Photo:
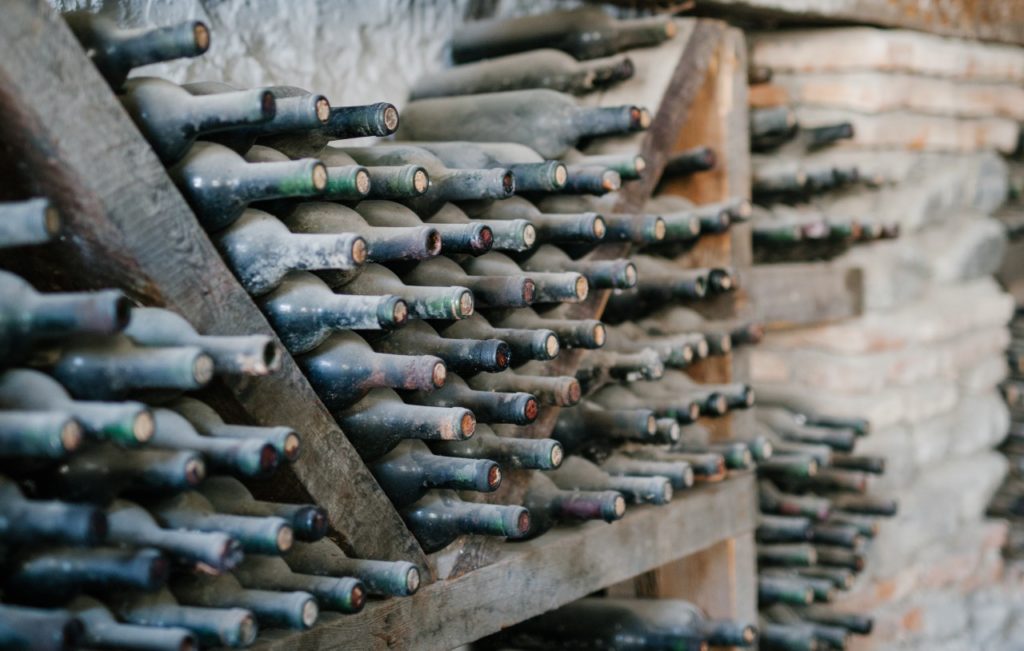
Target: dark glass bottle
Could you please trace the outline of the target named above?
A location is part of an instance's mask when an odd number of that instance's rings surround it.
[[[405,561],[384,561],[350,558],[333,542],[325,539],[312,543],[298,543],[285,556],[285,560],[293,571],[317,576],[351,577],[361,580],[369,594],[380,596],[410,596],[418,591],[421,581],[421,574],[416,565]]]
[[[558,467],[565,456],[560,443],[552,439],[517,438],[513,436],[500,436],[487,425],[478,424],[473,437],[460,441],[433,441],[427,444],[433,452],[440,455],[468,459],[485,459],[495,461],[505,468],[549,470]]]
[[[617,477],[610,475],[589,461],[577,456],[569,456],[558,469],[549,472],[549,476],[559,488],[570,490],[602,491],[607,490],[618,491],[631,503],[667,504],[671,499],[673,492],[672,485],[668,478],[662,476],[646,477],[623,476]]]
[[[597,167],[614,171],[624,180],[634,180],[642,177],[648,165],[646,160],[641,154],[599,154],[595,155],[585,154],[576,149],[571,149],[563,159],[575,166],[584,167]]]
[[[528,533],[530,525],[530,514],[524,507],[464,502],[450,491],[431,491],[420,500],[401,509],[400,514],[425,551],[430,552],[437,551],[445,547],[462,535],[474,534],[520,538]]]
[[[544,303],[582,302],[589,295],[589,284],[585,276],[576,272],[526,272],[511,258],[499,252],[490,252],[483,255],[465,260],[463,264],[470,277],[498,277],[530,279],[536,288],[531,302]],[[491,304],[487,307],[521,307],[516,305]],[[480,307],[485,306],[481,300]]]
[[[313,504],[294,504],[263,501],[255,499],[243,483],[234,478],[222,476],[208,478],[199,489],[202,494],[218,512],[236,515],[259,517],[276,517],[284,519],[292,529],[295,539],[310,542],[322,539],[327,533],[329,524],[326,510]]]
[[[551,376],[531,375],[514,371],[508,371],[501,373],[481,373],[467,379],[467,383],[473,388],[479,390],[511,392],[524,392],[534,395],[541,404],[569,407],[578,403],[583,395],[579,381],[569,376]]]
[[[475,222],[468,219],[457,219],[462,212],[452,204],[445,204],[431,217],[422,218],[409,208],[393,201],[368,200],[360,202],[355,208],[366,221],[374,226],[387,227],[423,227],[426,222],[440,235],[440,247],[445,254],[462,253],[477,255],[488,251],[496,244],[495,233],[487,224]],[[507,240],[514,239],[515,233],[509,233],[506,228],[502,235]]]
[[[258,626],[254,614],[249,610],[238,608],[212,608],[180,605],[169,591],[165,589],[154,594],[134,594],[111,596],[112,611],[122,620],[135,625],[160,628],[184,628],[191,631],[202,646],[243,648],[251,645],[257,636]]]
[[[493,326],[481,315],[472,315],[471,317],[458,321],[441,329],[440,333],[444,338],[489,339],[496,338],[506,342],[510,346],[512,353],[512,366],[520,365],[530,360],[548,361],[557,357],[560,350],[559,338],[551,330],[498,328]]]
[[[601,165],[572,164],[567,166],[567,182],[561,193],[566,194],[578,194],[599,196],[618,191],[622,185],[622,177],[618,172]]]
[[[605,385],[593,395],[593,401],[607,408],[614,409],[628,409],[645,408],[653,411],[656,416],[674,418],[681,423],[694,422],[700,416],[700,402],[688,396],[679,396],[675,398],[666,398],[656,397],[645,394],[643,398],[626,386],[616,385]]]
[[[394,272],[381,265],[367,264],[356,277],[337,282],[333,272],[321,273],[321,277],[333,288],[344,294],[367,295],[391,294],[400,297],[409,307],[409,317],[413,319],[462,319],[474,314],[474,296],[468,287],[456,285],[446,281],[436,285],[405,284]]]
[[[509,393],[489,391],[478,391],[469,387],[463,379],[453,373],[449,373],[444,386],[435,390],[413,392],[406,394],[405,400],[413,404],[440,407],[463,407],[471,410],[480,422],[489,423],[510,423],[518,425],[527,425],[536,420],[539,412],[539,406],[535,397],[527,393]]]
[[[319,603],[321,609],[346,613],[356,613],[362,610],[365,604],[366,590],[362,582],[355,578],[308,575],[294,572],[283,559],[271,556],[250,555],[233,573],[243,587],[251,589],[283,591],[303,591],[313,594]]]
[[[423,350],[429,350],[445,362],[446,368],[457,373],[469,375],[479,373],[494,374],[507,368],[511,358],[511,350],[508,344],[498,339],[463,339],[445,338],[439,335],[435,329],[424,321],[416,320],[399,329],[393,331],[373,340],[371,344],[376,351],[390,354],[411,355]]]
[[[675,490],[684,490],[694,486],[695,476],[693,468],[688,461],[680,460],[660,460],[644,459],[619,452],[612,454],[601,463],[601,469],[614,477],[663,477],[668,479]]]
[[[72,545],[94,545],[105,540],[108,528],[107,519],[102,510],[92,505],[70,504],[58,501],[32,500],[24,498],[16,483],[0,476],[0,536],[8,543],[21,544],[58,543]]]
[[[173,409],[186,418],[198,432],[206,436],[230,439],[254,439],[271,444],[277,452],[281,459],[291,462],[298,458],[301,444],[298,434],[288,426],[257,426],[226,424],[216,411],[207,405],[197,400],[189,398],[181,398],[168,405]]]
[[[605,341],[605,326],[599,321],[592,319],[564,319],[543,317],[531,308],[521,308],[513,310],[489,311],[488,318],[496,327],[528,330],[535,329],[550,330],[558,336],[561,347],[569,349],[574,348],[594,349],[602,347]]]
[[[247,477],[267,476],[277,469],[280,458],[274,446],[267,442],[257,439],[242,439],[220,438],[200,435],[188,420],[176,412],[168,409],[156,409],[154,413],[156,426],[156,430],[150,444],[154,448],[158,448],[200,452],[211,470]]]
[[[499,202],[476,202],[464,203],[460,206],[474,219],[495,221],[500,220],[526,220],[535,227],[538,242],[577,243],[595,243],[603,240],[607,233],[607,226],[602,216],[595,212],[545,213],[533,204],[521,197],[513,197]]]
[[[467,239],[465,232],[476,233],[478,228],[483,232],[490,231],[491,245],[485,250],[482,245],[466,252],[466,246],[446,247],[446,252],[465,252],[477,255],[484,253],[488,250],[519,252],[527,251],[535,245],[537,238],[537,233],[534,225],[525,220],[506,220],[484,221],[471,219],[458,207],[451,203],[446,203],[426,221],[443,232],[448,231],[461,235],[458,244]]]
[[[307,630],[315,624],[319,614],[319,608],[314,595],[303,591],[275,591],[244,588],[230,572],[216,576],[193,574],[180,574],[170,583],[170,590],[178,602],[185,605],[212,608],[241,608],[252,612],[261,626]]]
[[[274,516],[250,516],[230,515],[218,512],[203,495],[194,491],[189,491],[151,505],[150,509],[158,520],[169,527],[208,532],[223,532],[238,540],[244,551],[254,554],[282,554],[291,547],[294,537],[291,527],[285,519]]]
[[[612,522],[622,518],[626,509],[626,501],[622,494],[613,490],[603,491],[569,490],[559,489],[544,473],[531,473],[522,505],[530,511],[530,529],[525,538],[533,538],[544,533],[561,521],[576,521],[601,520]]]
[[[192,651],[197,648],[198,642],[190,630],[180,627],[171,627],[165,628],[122,623],[117,620],[104,604],[90,597],[80,596],[67,606],[81,622],[84,628],[82,643],[88,648],[121,649],[130,649],[138,651]]]
[[[261,136],[259,142],[279,150],[292,157],[319,156],[331,141],[344,139],[368,137],[383,137],[393,134],[399,126],[399,113],[392,103],[378,102],[373,104],[338,107],[331,106],[325,123],[314,128],[295,131],[285,134]],[[273,88],[276,97],[309,95],[308,91],[292,87],[278,87]]]
[[[68,547],[26,550],[5,560],[5,576],[2,581],[5,597],[17,599],[20,603],[46,605],[62,605],[82,591],[115,591],[129,589],[152,592],[164,585],[169,575],[170,565],[167,559],[156,549],[74,548]]]
[[[637,268],[630,259],[596,260],[574,260],[560,248],[546,244],[539,247],[522,260],[520,264],[525,271],[530,272],[555,271],[555,270],[574,271],[585,276],[593,289],[627,289],[636,285],[638,278]]]
[[[51,205],[47,198],[34,198],[22,201],[0,202],[0,249],[41,244],[49,242],[59,235],[64,226],[63,219],[57,209]]]
[[[79,451],[51,473],[47,473],[39,485],[41,492],[73,501],[106,501],[121,493],[144,494],[164,494],[189,489],[199,484],[206,475],[206,467],[201,456],[192,451],[156,450],[145,449],[127,450],[109,445],[101,445]]]
[[[32,411],[0,411],[0,458],[12,460],[25,459],[62,459],[79,448],[83,440],[83,428],[75,419],[62,412]]]
[[[584,401],[575,407],[562,409],[552,431],[551,436],[562,444],[568,454],[576,454],[594,443],[602,444],[611,441],[635,440],[650,443],[660,442],[655,439],[656,429],[656,420],[653,412],[644,409],[626,410],[611,410],[605,409],[589,401]]]
[[[61,609],[38,609],[4,604],[0,604],[0,646],[6,649],[21,649],[35,651],[64,651],[77,648],[83,640],[84,628],[81,620],[69,611]]]
[[[473,291],[474,302],[477,307],[524,307],[537,300],[538,288],[532,277],[519,270],[517,274],[491,274],[467,272],[451,259],[440,257],[420,262],[415,268],[404,274],[403,278],[408,284],[432,287],[446,287],[454,284],[468,288]],[[492,253],[486,255],[501,255]]]
[[[436,455],[421,441],[405,440],[385,455],[369,464],[369,469],[391,501],[399,508],[413,503],[422,498],[429,490],[438,488],[487,492],[494,492],[501,483],[502,474],[499,465],[492,460],[452,458]]]

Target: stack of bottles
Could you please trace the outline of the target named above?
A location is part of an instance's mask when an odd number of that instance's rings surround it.
[[[845,193],[864,185],[877,186],[881,181],[861,172],[856,160],[847,158],[833,146],[853,136],[853,126],[848,122],[812,126],[799,124],[791,108],[785,104],[751,109],[750,124],[752,159],[752,187],[755,203],[752,220],[752,232],[755,262],[760,263],[834,258],[858,243],[895,238],[899,233],[898,224],[837,214],[819,205],[816,199],[826,194]]]
[[[1009,376],[1001,385],[1002,393],[1010,411],[1010,428],[1000,448],[1010,461],[1007,478],[994,496],[988,508],[989,515],[1009,520],[1010,526],[1005,552],[1009,558],[1020,558],[1024,552],[1024,311],[1019,306],[1010,325],[1011,339],[1007,354]]]
[[[828,605],[840,591],[848,590],[864,568],[867,548],[878,531],[878,519],[896,515],[897,503],[870,495],[871,477],[884,473],[884,458],[854,454],[857,440],[869,433],[865,420],[825,418],[801,410],[798,401],[759,388],[763,404],[754,410],[759,431],[774,448],[774,457],[758,466],[761,519],[757,530],[759,577],[758,581],[762,631],[761,648],[788,651],[799,649],[845,649],[851,635],[868,635],[872,628],[871,618],[833,611]]]

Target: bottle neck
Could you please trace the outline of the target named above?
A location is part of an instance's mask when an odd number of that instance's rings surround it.
[[[516,181],[513,173],[506,169],[454,169],[444,168],[431,175],[431,184],[438,196],[446,201],[456,201],[490,199],[504,199],[510,197],[516,190]]]
[[[204,95],[186,95],[185,99],[195,119],[194,123],[196,134],[209,133],[241,126],[264,124],[276,116],[276,104],[273,95],[267,90],[257,89]]]
[[[381,137],[388,136],[397,130],[399,122],[399,114],[397,110],[392,104],[383,102],[374,104],[361,106],[331,107],[327,123],[319,130],[323,135],[333,139],[345,139],[374,136]]]
[[[612,107],[580,108],[574,117],[573,122],[574,129],[580,138],[627,133],[644,129],[649,119],[642,110],[635,106],[616,106]]]
[[[29,308],[24,326],[25,332],[36,338],[62,337],[71,334],[114,334],[126,326],[130,318],[130,301],[120,292],[113,289],[91,293],[69,293],[37,294],[28,302]]]
[[[202,22],[187,22],[181,24],[151,29],[135,30],[111,33],[98,44],[104,52],[104,58],[118,61],[126,70],[145,65],[187,57],[194,57],[205,52],[209,45],[209,31]]]

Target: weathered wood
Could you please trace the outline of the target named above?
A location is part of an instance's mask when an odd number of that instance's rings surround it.
[[[1006,2],[1002,0],[949,0],[939,3],[910,0],[705,0],[698,4],[702,11],[714,15],[725,12],[734,20],[749,18],[758,29],[764,29],[764,23],[805,25],[812,22],[840,24],[868,24],[912,29],[943,35],[1024,45],[1024,6],[1017,2]],[[921,34],[922,38],[936,38]]]
[[[789,104],[791,100],[789,94],[786,89],[779,85],[772,83],[763,83],[750,86],[748,94],[748,103],[751,108],[767,108],[780,106]]]
[[[587,595],[592,592],[668,562],[708,548],[720,541],[751,534],[756,516],[754,476],[742,473],[723,483],[697,487],[662,507],[630,507],[624,519],[612,524],[591,522],[577,527],[560,527],[531,542],[504,545],[498,561],[454,580],[432,584],[413,597],[370,604],[362,614],[345,616],[325,615],[313,630],[299,634],[282,631],[266,631],[252,648],[261,651],[292,650],[315,651],[408,648],[445,651]]]
[[[73,288],[118,286],[145,304],[167,306],[185,316],[199,332],[210,334],[273,334],[269,325],[229,271],[155,156],[61,19],[43,0],[18,0],[4,4],[0,41],[5,42],[5,55],[0,62],[0,136],[8,160],[17,162],[14,178],[6,177],[6,183],[20,183],[22,190],[49,197],[67,221],[66,237],[59,243],[34,252],[29,264],[18,267],[40,285]],[[229,388],[238,402],[257,424],[290,426],[302,435],[306,453],[282,475],[293,471],[306,492],[329,511],[331,522],[349,550],[361,557],[425,561],[421,549],[292,360],[287,355],[280,371],[271,377],[243,380]]]
[[[861,269],[826,263],[794,263],[788,264],[755,265],[750,271],[746,286],[754,318],[769,328],[783,328],[834,321],[859,315],[862,311],[863,299],[863,275]]]

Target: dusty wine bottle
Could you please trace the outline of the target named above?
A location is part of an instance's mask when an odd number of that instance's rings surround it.
[[[369,177],[369,191],[366,196],[373,199],[396,201],[421,196],[428,190],[430,180],[426,169],[419,165],[367,166],[358,165],[354,159],[342,150],[328,146],[317,155],[324,164],[330,167],[358,167],[366,171]]]
[[[170,590],[179,603],[186,605],[213,608],[241,608],[252,612],[261,626],[287,628],[303,630],[311,628],[318,618],[319,608],[314,595],[303,591],[274,591],[243,588],[236,578],[230,572],[216,576],[181,573],[170,584]]]
[[[524,539],[534,538],[553,528],[559,521],[576,521],[601,520],[612,522],[621,519],[626,510],[626,501],[622,494],[616,491],[584,491],[559,489],[545,474],[537,472],[531,474],[522,503],[530,512],[530,528]]]
[[[273,94],[265,89],[232,91],[206,96],[198,96],[172,82],[154,77],[137,77],[126,81],[118,98],[164,165],[172,165],[183,158],[197,138],[218,132],[268,122],[276,116],[276,103]]]
[[[416,320],[397,330],[393,331],[373,340],[371,344],[376,351],[391,354],[410,355],[428,348],[444,362],[448,369],[460,374],[470,375],[478,373],[494,374],[507,368],[511,359],[511,347],[499,339],[466,339],[444,338],[430,325],[422,321]]]
[[[667,179],[685,177],[698,172],[708,171],[715,168],[717,161],[716,152],[709,146],[698,146],[672,155],[665,163],[662,179]]]
[[[612,440],[616,441],[633,440],[655,443],[656,421],[653,411],[643,409],[627,410],[611,410],[603,408],[590,401],[583,401],[577,406],[561,410],[551,435],[562,444],[568,454],[574,454],[590,442],[597,440]]]
[[[427,444],[435,454],[466,459],[486,459],[494,461],[507,468],[548,470],[559,466],[564,456],[561,444],[550,438],[541,439],[519,438],[512,436],[500,436],[487,425],[478,424],[475,434],[471,438],[460,441],[432,441]]]
[[[62,459],[79,448],[83,440],[83,428],[75,419],[62,412],[20,411],[0,411],[0,458],[12,460],[23,459]]]
[[[527,146],[514,143],[501,142],[495,143],[461,141],[416,142],[416,146],[427,150],[449,167],[459,169],[477,169],[504,168],[509,170],[515,178],[515,188],[518,193],[535,192],[552,192],[562,190],[567,183],[567,174],[565,165],[558,161],[546,160]]]
[[[573,214],[543,213],[533,204],[521,197],[512,197],[500,202],[471,202],[460,205],[473,219],[488,220],[526,220],[535,227],[538,242],[569,242],[594,243],[603,240],[607,232],[607,226],[601,216],[595,212],[586,212]]]
[[[219,144],[198,141],[189,151],[184,158],[167,171],[194,211],[203,227],[210,232],[220,231],[240,218],[250,202],[293,197],[308,197],[322,194],[327,186],[327,171],[322,162],[311,159],[274,163],[249,163],[237,153]]]
[[[245,439],[220,438],[200,435],[192,426],[189,421],[175,411],[163,408],[154,410],[155,424],[155,433],[150,443],[150,447],[187,451],[191,450],[201,453],[210,469],[246,477],[257,477],[270,475],[279,466],[280,458],[274,446],[267,442],[255,438]]]
[[[53,472],[46,475],[45,492],[73,501],[105,501],[120,493],[163,494],[189,489],[199,484],[206,475],[206,467],[199,453],[168,450],[126,450],[108,445],[100,445],[79,451]]]
[[[286,562],[279,557],[252,555],[247,557],[239,567],[234,570],[234,575],[243,587],[251,589],[282,591],[302,591],[314,594],[322,609],[346,613],[356,613],[362,610],[365,604],[366,591],[361,581],[350,577],[335,577],[310,575],[293,572]]]
[[[585,276],[592,289],[627,289],[636,285],[638,276],[635,264],[630,259],[598,260],[574,260],[561,249],[552,245],[546,244],[539,247],[522,260],[521,265],[526,272],[535,272],[559,270],[574,271]]]
[[[241,561],[243,554],[241,544],[227,533],[219,531],[200,531],[181,529],[167,529],[160,527],[150,513],[137,504],[120,499],[112,502],[107,509],[107,518],[109,525],[108,542],[124,545],[152,547],[160,550],[177,561],[198,564],[215,572],[223,572],[232,569]]]
[[[11,273],[0,271],[0,361],[9,362],[22,358],[37,343],[57,340],[72,335],[109,335],[121,331],[129,321],[130,302],[120,291],[110,290],[88,293],[38,293],[25,281]]]
[[[626,20],[617,20],[595,7],[584,7],[575,10],[559,11],[507,19],[497,19],[465,24],[454,36],[451,44],[453,61],[460,63],[547,47],[564,51],[578,59],[591,59],[611,55],[623,50],[656,45],[675,36],[677,28],[670,18],[666,17]]]
[[[336,201],[356,201],[368,196],[371,186],[371,180],[367,169],[358,165],[331,165],[321,160],[326,166],[327,182],[321,198]],[[290,161],[289,157],[281,152],[263,145],[254,145],[245,154],[245,160],[250,163],[278,163]],[[282,217],[294,209],[297,202],[302,200],[288,199],[261,202],[260,207],[272,213]]]
[[[809,544],[774,544],[770,545],[759,545],[757,549],[757,557],[759,565],[768,566],[795,567],[806,567],[818,564],[819,560],[817,549]]]
[[[465,380],[453,373],[449,373],[444,386],[435,390],[409,392],[405,397],[407,402],[419,405],[442,407],[451,407],[460,406],[471,410],[480,422],[489,423],[510,423],[518,425],[527,425],[536,420],[539,412],[539,406],[535,397],[527,393],[519,392],[510,393],[474,390],[466,384]]]
[[[405,438],[457,441],[472,437],[476,426],[476,419],[472,412],[462,407],[432,407],[406,404],[390,389],[379,388],[371,391],[355,404],[335,414],[336,418],[355,448],[364,460],[372,460],[385,454]]]
[[[460,536],[474,534],[506,537],[511,539],[522,538],[530,529],[530,514],[525,508],[517,506],[471,503],[462,501],[451,491],[432,491],[415,503],[401,509],[400,514],[425,551],[432,552],[444,548]]]
[[[615,385],[606,385],[593,395],[593,401],[607,408],[620,409],[626,409],[649,408],[656,416],[676,418],[680,423],[696,421],[700,414],[700,404],[695,400],[684,395],[673,399],[660,399],[654,400],[648,395],[642,398],[625,386]]]
[[[481,373],[466,379],[467,383],[473,388],[478,390],[512,392],[524,392],[534,395],[541,404],[569,407],[578,403],[583,395],[579,381],[569,376],[548,376],[532,375],[515,371],[509,371],[502,373]]]
[[[758,491],[760,508],[763,513],[771,513],[780,515],[803,516],[816,520],[823,520],[828,517],[831,511],[831,505],[829,500],[811,496],[799,496],[783,493],[770,482],[761,480]]]
[[[410,596],[418,591],[421,581],[421,574],[416,565],[405,561],[384,561],[350,558],[333,542],[325,539],[312,543],[297,543],[284,558],[293,571],[319,576],[351,577],[361,580],[368,594],[382,596]]]
[[[459,243],[467,237],[462,233],[469,228],[476,229],[488,229],[491,233],[491,245],[488,250],[521,252],[530,250],[537,242],[537,233],[534,225],[525,220],[503,220],[487,221],[471,220],[462,210],[448,202],[426,220],[434,227],[460,235]],[[477,255],[487,252],[480,247],[468,252]],[[454,252],[450,246],[448,252]]]
[[[297,460],[300,449],[300,438],[294,430],[285,426],[254,426],[226,424],[214,409],[199,401],[189,398],[181,398],[167,405],[186,418],[197,431],[205,436],[233,439],[254,439],[268,443],[274,447],[281,459],[291,461]]]
[[[6,542],[17,544],[59,543],[70,545],[95,545],[105,540],[108,528],[107,519],[101,508],[91,505],[80,505],[54,501],[26,499],[13,481],[0,476],[0,534]]]
[[[82,621],[71,612],[61,609],[40,609],[4,604],[0,604],[0,646],[6,649],[12,649],[38,651],[64,651],[77,648],[83,639],[84,630]]]
[[[666,504],[671,500],[673,492],[672,485],[669,479],[663,476],[645,477],[624,476],[620,477],[611,476],[600,468],[582,457],[568,456],[558,469],[550,471],[549,476],[558,487],[567,490],[577,490],[600,491],[606,490],[619,491],[630,503],[648,503],[660,505]]]
[[[282,554],[290,548],[294,539],[293,531],[287,521],[282,518],[274,516],[261,517],[232,515],[216,512],[208,500],[202,495],[194,491],[189,491],[168,499],[152,504],[150,508],[156,518],[167,526],[175,528],[209,532],[224,532],[240,542],[244,551],[255,554]]]
[[[540,88],[581,95],[632,77],[634,70],[632,61],[624,56],[615,56],[584,62],[577,61],[573,56],[556,49],[541,48],[525,52],[498,57],[446,69],[421,79],[414,84],[410,92],[411,99],[419,99]]]
[[[577,368],[576,376],[586,387],[597,387],[612,380],[641,381],[655,380],[663,376],[665,372],[664,364],[656,351],[647,349],[632,353],[620,353],[616,351],[589,351],[582,359]]]
[[[197,648],[198,642],[195,636],[187,629],[180,627],[166,627],[142,626],[118,622],[104,604],[90,597],[79,596],[67,606],[83,624],[82,643],[89,647],[119,649],[134,649],[142,651],[192,651]]]
[[[165,589],[153,594],[135,594],[110,597],[112,609],[122,621],[141,626],[161,628],[184,628],[192,632],[202,646],[243,648],[251,645],[257,636],[258,626],[255,617],[251,611],[239,608],[211,608],[180,605],[169,591]]]
[[[413,285],[436,287],[450,286],[453,282],[472,290],[476,307],[524,307],[537,300],[537,286],[532,276],[528,276],[521,270],[516,274],[505,273],[493,274],[466,272],[453,260],[441,257],[421,262],[402,277],[405,281]]]
[[[236,515],[260,517],[278,517],[284,519],[290,526],[296,540],[315,541],[324,537],[328,529],[327,513],[324,509],[312,504],[293,504],[263,501],[255,499],[243,483],[231,477],[219,476],[208,479],[201,487],[199,492],[220,512]]]
[[[502,253],[490,252],[480,256],[466,260],[462,263],[470,276],[521,278],[525,276],[535,284],[535,291],[531,302],[546,303],[579,302],[585,300],[589,293],[589,284],[585,276],[576,272],[532,272],[528,274],[512,259]],[[487,307],[522,307],[515,305],[497,305],[491,304]]]
[[[369,464],[369,469],[394,505],[400,508],[418,501],[430,490],[437,488],[486,492],[493,492],[500,486],[502,475],[499,465],[492,460],[480,459],[449,458],[436,455],[421,441],[405,440],[385,455]]]
[[[496,338],[506,342],[510,346],[512,353],[511,366],[520,365],[530,360],[546,361],[556,358],[560,350],[559,340],[556,334],[550,330],[497,328],[491,325],[484,317],[475,314],[467,318],[446,326],[439,331],[442,337],[448,338],[485,339]]]
[[[633,180],[641,178],[648,165],[646,160],[641,154],[603,154],[591,155],[585,154],[576,149],[571,149],[563,159],[577,166],[590,167],[595,166],[614,171],[624,180]]]
[[[399,126],[399,114],[394,105],[386,102],[379,102],[375,104],[338,107],[331,106],[326,122],[313,128],[284,134],[262,136],[258,141],[294,157],[317,156],[334,140],[368,137],[383,137],[393,134]],[[309,95],[308,91],[292,87],[273,87],[276,97]]]
[[[59,235],[63,228],[63,220],[57,209],[45,198],[35,198],[22,201],[0,202],[0,249],[41,244],[49,242]]]
[[[230,336],[201,335],[180,315],[167,309],[136,307],[131,310],[130,320],[124,333],[136,343],[145,346],[159,347],[184,346],[196,346],[212,358],[218,373],[257,376],[267,375],[279,368],[281,361],[279,348],[269,335]]]
[[[606,107],[580,107],[571,96],[544,89],[481,94],[469,96],[425,99],[410,102],[403,112],[403,129],[400,135],[403,139],[431,141],[462,140],[477,142],[513,142],[528,146],[545,158],[558,159],[581,139],[644,130],[649,126],[650,115],[639,107],[630,105]],[[540,122],[547,126],[541,130],[535,128]]]
[[[357,276],[337,284],[333,283],[333,272],[324,272],[320,274],[328,285],[346,294],[367,295],[391,294],[400,297],[409,307],[409,317],[413,319],[438,319],[447,320],[468,318],[474,311],[474,295],[467,287],[453,285],[447,282],[432,286],[407,285],[390,270],[383,266],[375,264],[367,264]]]
[[[440,237],[440,247],[446,254],[459,253],[478,255],[491,249],[495,244],[495,232],[487,225],[460,218],[462,212],[452,204],[445,204],[425,222],[417,214],[407,207],[395,202],[370,200],[361,202],[354,208],[372,225],[386,227],[414,227],[429,222],[429,226],[437,231]],[[516,235],[505,228],[503,234],[504,244],[510,245],[509,238]]]
[[[683,490],[693,487],[695,480],[694,468],[687,462],[682,460],[671,461],[667,460],[655,460],[638,458],[627,453],[616,452],[612,454],[600,464],[601,469],[614,477],[663,477],[668,479],[675,490]]]
[[[760,606],[765,607],[778,603],[797,605],[810,605],[814,600],[814,590],[806,581],[794,576],[780,576],[761,573],[758,578],[758,601]]]
[[[97,340],[84,339],[73,342],[37,361],[45,368],[76,398],[101,400],[120,399],[132,393],[150,391],[186,391],[202,388],[213,378],[214,366],[213,359],[196,346],[164,347],[137,347],[127,336],[120,335]]]
[[[197,21],[185,22],[167,27],[126,29],[118,27],[114,22],[103,16],[84,10],[63,14],[64,19],[85,50],[87,55],[111,87],[116,90],[122,87],[131,69],[149,64],[199,56],[208,50],[210,40],[209,30],[204,23]]]
[[[256,297],[275,289],[290,271],[337,270],[350,271],[363,264],[367,256],[367,243],[361,236],[352,233],[324,234],[291,233],[285,225],[269,214],[249,208],[236,222],[216,236],[216,243],[226,261],[247,291]]]
[[[85,590],[110,591],[133,589],[148,592],[160,589],[169,577],[170,566],[167,559],[156,549],[75,548],[67,547],[26,550],[7,559],[2,584],[6,596],[13,597],[26,604],[62,604]]]
[[[294,271],[289,273],[275,290],[258,298],[257,302],[275,329],[287,349],[293,354],[305,353],[317,347],[333,332],[349,329],[374,330],[397,328],[406,324],[408,317],[408,305],[395,295],[366,296],[334,293],[320,278],[309,272]]]
[[[567,166],[567,180],[564,188],[559,191],[564,194],[575,194],[599,196],[615,192],[621,189],[623,179],[619,172],[601,165],[573,164]]]

